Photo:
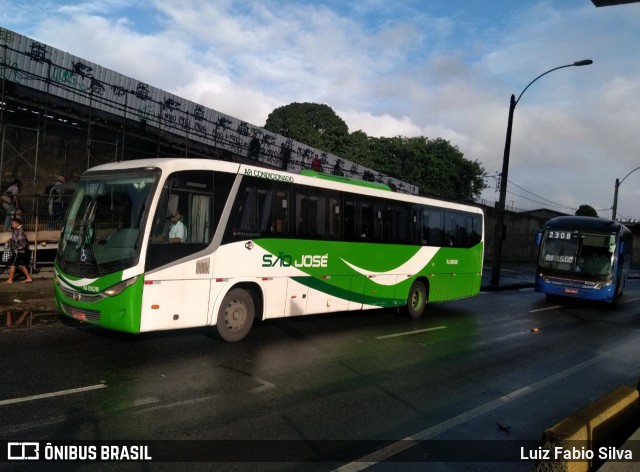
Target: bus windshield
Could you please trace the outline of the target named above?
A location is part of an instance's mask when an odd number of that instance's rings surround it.
[[[145,224],[150,202],[160,174],[158,169],[132,169],[126,172],[88,173],[81,179],[72,199],[58,249],[57,260],[63,270],[68,274],[83,277],[96,277],[119,271],[136,264],[139,260],[142,241],[141,229]]]
[[[562,231],[550,230],[546,232],[544,243],[540,253],[539,266],[552,272],[550,273],[579,275],[600,280],[607,278],[612,274],[615,260],[616,238],[615,233],[583,233],[575,231]]]

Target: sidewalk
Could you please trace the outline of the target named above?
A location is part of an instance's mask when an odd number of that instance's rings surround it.
[[[487,263],[483,268],[481,286],[481,291],[513,290],[517,289],[534,287],[536,266],[536,263],[518,263],[504,262],[501,264],[500,277],[500,282],[498,286],[491,285],[491,278],[492,266]]]

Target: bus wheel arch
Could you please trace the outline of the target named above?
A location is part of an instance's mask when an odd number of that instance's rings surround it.
[[[242,340],[249,332],[255,320],[262,318],[262,306],[259,288],[252,284],[238,284],[229,290],[223,298],[218,311],[215,331],[220,338],[228,342],[234,342]]]
[[[614,299],[619,298],[622,296],[625,288],[627,279],[627,275],[625,273],[618,281],[615,286]]]
[[[419,319],[425,313],[429,297],[429,283],[427,279],[423,277],[419,277],[412,282],[407,298],[407,303],[405,309],[406,313],[413,319]]]

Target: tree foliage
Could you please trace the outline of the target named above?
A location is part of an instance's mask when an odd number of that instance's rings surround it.
[[[266,129],[352,161],[375,170],[418,186],[423,194],[455,199],[468,200],[478,197],[485,186],[483,175],[484,169],[479,162],[466,159],[460,150],[442,138],[430,139],[423,137],[368,137],[361,129],[349,134],[347,125],[329,106],[310,103],[293,103],[274,110],[267,119]]]
[[[328,105],[308,103],[293,103],[277,108],[269,114],[265,125],[265,129],[316,148],[339,155],[349,137],[348,126]]]
[[[576,210],[575,215],[578,216],[587,216],[598,217],[597,211],[591,206],[589,205],[580,205],[578,209]]]

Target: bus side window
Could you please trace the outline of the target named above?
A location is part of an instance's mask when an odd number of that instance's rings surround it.
[[[358,239],[357,234],[358,229],[356,225],[356,204],[355,200],[354,195],[349,194],[345,194],[344,199],[344,239],[352,241]]]
[[[453,247],[467,247],[467,229],[465,223],[465,215],[461,212],[450,210],[445,211],[445,226],[446,236],[445,245]]]
[[[395,212],[395,208],[392,202],[386,202],[384,209],[384,218],[383,225],[384,229],[383,238],[386,241],[395,241],[396,235]]]
[[[480,215],[467,213],[453,210],[446,210],[445,215],[446,225],[445,229],[446,234],[445,245],[467,248],[478,244],[481,240],[481,236],[482,232]]]
[[[308,230],[311,238],[320,239],[337,239],[340,235],[340,231],[339,218],[340,217],[339,208],[336,213],[336,208],[339,204],[340,198],[339,192],[327,189],[309,188],[308,199]]]
[[[374,216],[373,211],[373,205],[370,199],[361,197],[357,203],[357,235],[360,240],[369,240],[373,239]]]
[[[407,243],[412,242],[410,236],[411,232],[410,223],[410,210],[408,206],[398,203],[396,207],[396,242],[401,243]]]
[[[192,170],[176,172],[169,176],[162,191],[156,211],[152,221],[152,229],[146,257],[145,270],[152,270],[201,251],[205,249],[210,242],[217,223],[214,213],[214,171]],[[180,212],[179,224],[184,225],[183,240],[178,244],[169,240],[170,219]],[[161,250],[157,244],[162,244]]]
[[[223,242],[229,242],[242,239],[263,237],[278,234],[282,236],[289,235],[289,185],[285,183],[245,176],[240,187],[232,208]]]
[[[438,209],[426,206],[423,207],[422,218],[423,230],[422,239],[426,245],[433,246],[443,246],[444,226],[444,214],[443,210]]]
[[[339,193],[336,191],[334,196],[328,199],[328,221],[329,225],[328,230],[328,234],[332,237],[337,239],[341,237],[341,229],[342,225],[341,214],[341,201]]]
[[[305,186],[294,186],[295,216],[295,223],[294,230],[296,238],[303,238],[309,235],[308,224],[309,217],[308,198]]]
[[[272,232],[280,234],[289,234],[289,199],[287,190],[282,189],[278,189],[275,194],[275,199],[273,211],[273,217],[271,229]]]
[[[480,216],[481,215],[473,214],[467,217],[468,233],[469,237],[468,246],[471,247],[481,242],[482,236],[482,220]]]
[[[313,238],[318,236],[318,231],[323,229],[318,227],[319,198],[311,194],[307,200],[307,229],[309,237]]]
[[[420,207],[416,205],[412,205],[410,212],[410,233],[409,237],[412,244],[421,244],[420,237],[420,226],[421,222],[420,220],[421,214]]]
[[[243,234],[248,233],[254,233],[257,227],[256,220],[256,190],[254,186],[248,186],[243,180],[243,184],[239,190],[232,209],[227,230],[230,236],[234,236],[239,235],[239,239],[243,239]]]

